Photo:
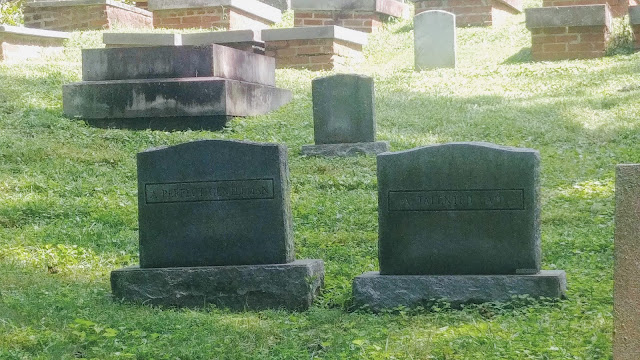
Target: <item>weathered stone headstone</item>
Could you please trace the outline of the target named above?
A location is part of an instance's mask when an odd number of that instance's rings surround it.
[[[614,285],[614,323],[613,356],[614,360],[635,360],[640,358],[640,305],[638,299],[640,299],[640,283],[637,279],[640,275],[640,236],[640,164],[617,165],[616,172],[616,186],[615,193],[616,201],[615,224],[615,262]]]
[[[163,305],[193,306],[211,303],[235,309],[281,307],[293,309],[304,309],[309,307],[324,278],[322,260],[307,260],[295,261],[289,194],[287,151],[283,145],[214,140],[205,140],[168,147],[151,149],[138,154],[140,267],[124,269],[112,272],[112,286],[115,297],[132,301]]]
[[[375,102],[374,83],[373,78],[367,76],[354,74],[339,74],[313,80],[312,85],[314,128],[314,135],[315,145],[307,145],[302,147],[302,154],[309,155],[340,156],[355,155],[359,153],[380,153],[388,150],[388,142],[376,142]]]
[[[456,68],[456,16],[449,12],[437,10],[423,12],[415,16],[414,21],[414,38],[415,66],[416,70],[423,70],[437,68]]]
[[[536,150],[504,147],[483,143],[454,143],[419,148],[397,153],[378,154],[379,224],[379,273],[368,273],[355,279],[354,288],[356,302],[378,309],[401,306],[416,306],[431,299],[443,298],[454,303],[510,300],[513,295],[529,294],[533,296],[564,297],[566,283],[564,271],[540,271],[540,257],[539,154]]]

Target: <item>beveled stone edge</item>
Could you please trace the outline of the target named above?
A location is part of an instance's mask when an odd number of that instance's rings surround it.
[[[517,153],[531,153],[540,158],[539,150],[528,148],[524,148],[501,145],[496,144],[487,142],[478,142],[472,141],[470,142],[452,142],[448,143],[427,145],[405,150],[394,152],[388,152],[380,154],[380,156],[389,156],[414,152],[419,151],[425,149],[430,149],[448,146],[452,146],[465,145],[484,148],[494,150],[501,151],[505,151]]]
[[[388,141],[377,141],[373,142],[348,143],[334,144],[302,145],[301,154],[305,156],[318,156],[331,157],[367,155],[376,155],[388,151],[390,146]],[[356,149],[357,151],[353,153],[348,153],[351,149]],[[340,154],[344,152],[347,154]]]
[[[0,25],[0,33],[8,33],[18,35],[24,35],[40,37],[54,38],[63,39],[67,39],[70,37],[69,33],[57,31],[37,29],[16,26],[4,25]]]
[[[557,27],[570,27],[593,26],[606,26],[607,29],[611,29],[612,19],[610,8],[608,4],[600,5],[583,5],[555,7],[529,8],[525,9],[526,25],[527,29]],[[568,15],[569,19],[562,19]]]
[[[279,9],[256,0],[187,0],[178,2],[174,0],[148,0],[148,7],[150,11],[171,10],[177,9],[198,8],[202,8],[222,6],[227,6],[236,8],[258,17],[274,23],[280,22],[282,19],[282,13]]]
[[[351,11],[374,12],[399,18],[406,17],[409,12],[409,8],[407,4],[396,0],[360,0],[354,5],[354,0],[335,0],[331,3],[317,0],[292,0],[291,7],[293,11],[339,11],[346,10]],[[398,12],[393,12],[385,11],[386,7],[382,6],[386,2],[393,2],[398,4],[395,6],[402,10]]]
[[[182,34],[182,45],[203,45],[212,43],[216,44],[235,43],[249,42],[263,44],[261,36],[261,31],[247,29],[243,30],[220,31],[210,32],[203,32]],[[192,39],[207,38],[210,40],[202,41],[196,41]]]
[[[262,30],[262,40],[266,42],[271,41],[304,40],[321,39],[336,39],[361,45],[365,45],[367,42],[367,35],[366,33],[334,25],[322,26],[300,27],[277,29],[268,29]]]
[[[98,5],[102,5],[102,4],[120,8],[134,12],[143,15],[150,17],[152,16],[152,12],[137,7],[120,2],[112,0],[61,0],[57,1],[28,1],[25,5],[25,7],[64,7],[79,6]]]
[[[155,33],[115,33],[103,32],[103,43],[106,45],[130,45],[153,46],[177,46],[182,45],[182,39],[181,34]]]

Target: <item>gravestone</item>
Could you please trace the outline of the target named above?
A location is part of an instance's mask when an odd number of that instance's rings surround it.
[[[429,146],[396,153],[378,154],[379,242],[379,256],[380,272],[363,274],[354,281],[354,295],[357,303],[379,309],[401,306],[416,306],[432,299],[445,299],[456,305],[468,302],[503,301],[517,295],[564,297],[566,283],[564,271],[541,271],[539,180],[539,154],[536,150],[504,147],[483,143],[453,143],[443,145]]]
[[[456,16],[449,12],[437,10],[423,12],[415,16],[414,21],[414,38],[415,66],[416,70],[424,70],[438,68],[456,68]]]
[[[614,360],[635,360],[640,358],[640,305],[638,301],[640,297],[640,284],[637,279],[640,274],[640,264],[638,260],[640,256],[640,208],[640,164],[635,164],[617,165],[616,172],[616,183],[615,194],[616,200],[615,223],[615,261],[614,284],[614,325],[613,356]]]
[[[289,202],[289,186],[286,148],[282,145],[216,140],[205,140],[169,147],[152,149],[138,153],[138,200],[140,255],[140,267],[126,268],[112,272],[112,287],[115,297],[127,300],[161,305],[194,306],[210,303],[235,309],[259,309],[277,307],[292,309],[305,309],[309,307],[324,279],[323,261],[319,260],[295,260],[291,212]]]
[[[302,154],[313,156],[319,155],[326,156],[347,156],[361,154],[377,154],[388,150],[388,142],[376,142],[375,100],[374,83],[373,78],[367,76],[354,74],[338,74],[313,80],[312,85],[314,128],[314,135],[315,145],[305,145],[302,149]]]

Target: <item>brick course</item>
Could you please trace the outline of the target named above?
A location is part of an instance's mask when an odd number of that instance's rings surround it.
[[[415,0],[415,13],[416,15],[422,12],[432,10],[442,10],[456,14],[456,26],[460,27],[469,26],[484,26],[499,25],[505,22],[509,15],[520,13],[521,4],[521,0],[508,0],[507,2],[513,6],[510,6],[505,2],[497,0]]]
[[[313,26],[322,26],[335,25],[359,31],[370,33],[374,31],[381,26],[381,24],[390,17],[384,14],[372,12],[358,11],[350,11],[336,10],[332,11],[306,10],[304,11],[295,11],[294,16],[294,26],[298,27]]]
[[[266,41],[266,56],[276,57],[276,68],[303,68],[315,71],[320,70],[330,70],[341,67],[349,61],[358,61],[363,59],[362,50],[362,45],[336,39],[325,38],[327,39],[311,39],[272,41]]]
[[[24,8],[24,26],[31,28],[66,31],[81,30],[95,30],[112,29],[115,23],[132,28],[152,28],[152,14],[137,8],[135,12],[122,6],[115,6],[107,3],[103,4],[60,6],[29,6],[28,2]]]
[[[609,29],[605,26],[581,26],[579,27],[555,27],[531,29],[532,39],[532,56],[535,61],[548,61],[570,59],[574,59],[597,58],[605,55],[606,46],[609,36]]]
[[[155,27],[180,29],[189,28],[220,28],[228,30],[237,30],[244,29],[261,30],[269,27],[270,22],[242,10],[231,7],[216,6],[218,7],[193,8],[162,10],[153,10],[153,22]]]

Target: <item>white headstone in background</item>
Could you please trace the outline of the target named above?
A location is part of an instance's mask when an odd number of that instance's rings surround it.
[[[437,68],[455,68],[456,64],[456,22],[455,15],[445,11],[436,10],[423,12],[415,16],[414,20],[415,66],[416,70],[421,70]]]

